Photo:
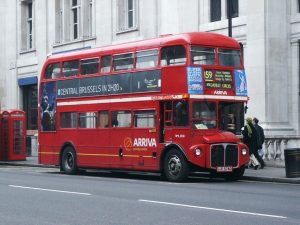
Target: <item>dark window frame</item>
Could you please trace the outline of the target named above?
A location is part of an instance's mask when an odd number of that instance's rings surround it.
[[[211,22],[220,21],[221,19],[221,0],[210,0],[210,20]]]

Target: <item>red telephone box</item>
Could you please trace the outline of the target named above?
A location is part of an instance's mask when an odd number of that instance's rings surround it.
[[[2,126],[2,111],[0,111],[0,160],[3,160],[4,158],[4,153],[3,148],[4,150],[3,145],[3,140],[2,136],[3,132],[2,129],[3,131]]]
[[[2,112],[2,131],[1,138],[2,148],[0,156],[2,160],[6,160],[10,161],[15,160],[26,160],[26,119],[25,112],[20,110],[8,110]]]

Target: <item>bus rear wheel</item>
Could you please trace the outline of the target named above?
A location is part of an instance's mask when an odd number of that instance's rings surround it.
[[[62,158],[62,170],[67,174],[71,174],[69,175],[76,174],[78,169],[77,166],[77,159],[75,150],[71,147],[66,147],[63,153]]]
[[[166,155],[164,159],[164,174],[165,178],[169,181],[176,182],[178,182],[186,180],[189,174],[189,166],[187,161],[179,150],[175,149],[171,149]]]

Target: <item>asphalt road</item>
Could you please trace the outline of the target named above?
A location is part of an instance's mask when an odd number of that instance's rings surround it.
[[[265,224],[279,225],[300,224],[300,185],[240,181],[236,182],[226,182],[222,180],[212,180],[207,178],[195,177],[184,183],[172,183],[161,181],[158,176],[134,174],[128,175],[93,171],[74,176],[60,174],[57,169],[20,167],[10,167],[0,166],[0,224],[7,225],[55,225],[90,225],[94,224],[107,225],[140,225],[144,224],[167,225],[171,224],[190,225],[225,225],[229,224],[238,225],[261,225]]]

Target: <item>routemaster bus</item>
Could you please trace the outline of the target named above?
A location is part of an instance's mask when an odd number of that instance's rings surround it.
[[[44,164],[57,165],[67,174],[74,174],[80,169],[100,169],[153,172],[159,172],[166,180],[178,182],[184,180],[193,172],[201,171],[217,174],[229,180],[237,180],[242,176],[249,159],[249,152],[247,146],[243,144],[238,136],[244,123],[245,106],[248,100],[246,78],[240,46],[234,39],[219,34],[194,32],[188,33],[162,36],[158,38],[53,55],[48,57],[42,70],[39,87],[39,163]]]

